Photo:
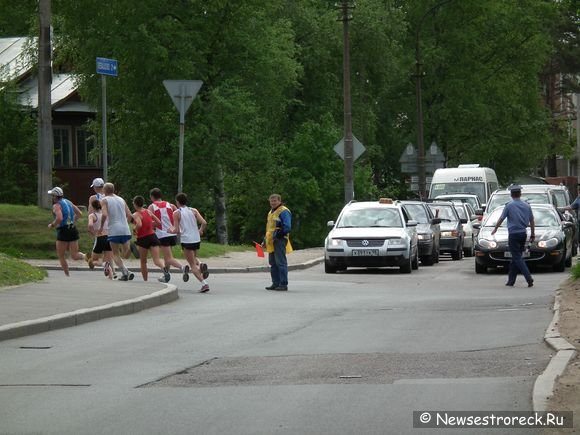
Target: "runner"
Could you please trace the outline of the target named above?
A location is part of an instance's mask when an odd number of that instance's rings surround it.
[[[102,213],[101,225],[98,232],[103,231],[104,226],[108,224],[108,240],[111,246],[114,262],[123,273],[119,280],[125,281],[134,279],[134,274],[128,271],[122,259],[123,256],[128,256],[130,251],[129,242],[131,239],[131,233],[128,222],[132,220],[131,213],[123,198],[115,195],[115,186],[111,183],[105,183],[104,188],[105,197],[101,199]]]
[[[158,280],[162,282],[168,282],[170,278],[169,272],[171,266],[178,268],[182,272],[184,282],[189,279],[188,273],[183,265],[173,256],[172,247],[177,245],[177,237],[174,230],[174,213],[176,209],[175,205],[162,200],[161,190],[157,187],[150,190],[150,198],[152,202],[148,209],[161,221],[161,227],[155,229],[156,236],[159,240],[161,249],[165,264],[165,270],[168,274]]]
[[[79,208],[70,201],[64,198],[63,190],[59,187],[55,187],[47,192],[52,196],[53,205],[52,209],[54,217],[54,221],[47,225],[49,229],[56,229],[57,236],[56,245],[56,251],[60,263],[66,276],[69,276],[69,270],[68,263],[65,256],[67,250],[70,251],[71,258],[75,260],[80,260],[84,259],[85,255],[79,251],[78,241],[79,239],[79,234],[75,224],[75,218],[79,218],[83,215]]]
[[[95,178],[91,183],[90,187],[94,189],[94,194],[90,196],[88,203],[88,210],[89,218],[95,211],[93,204],[95,200],[100,201],[104,196],[103,190],[104,182],[103,178]],[[94,269],[95,264],[99,265],[101,258],[101,254],[96,254],[94,250],[93,250],[92,254],[85,254],[85,259],[90,269]],[[89,232],[94,235],[93,231],[91,231],[91,227],[89,227]],[[95,245],[96,243],[96,236],[95,238]],[[100,206],[99,204],[99,209],[101,209]],[[106,231],[106,227],[104,230]]]
[[[155,233],[154,228],[161,226],[161,223],[157,217],[147,209],[143,209],[144,199],[142,196],[136,196],[133,200],[133,204],[135,211],[133,216],[137,238],[136,245],[138,246],[140,257],[140,267],[144,282],[148,280],[148,273],[147,262],[148,252],[151,252],[151,256],[155,265],[161,269],[164,275],[164,281],[168,282],[170,278],[169,274],[164,267],[164,262],[160,259],[159,241]]]
[[[183,193],[179,193],[176,197],[176,202],[178,209],[174,212],[175,226],[174,231],[179,233],[181,238],[181,245],[189,265],[186,269],[191,269],[192,274],[199,280],[202,286],[199,292],[204,293],[210,290],[209,285],[204,277],[196,260],[197,252],[200,248],[201,238],[205,230],[207,223],[197,210],[198,209],[187,207],[187,196]],[[188,274],[189,270],[184,271],[184,282],[189,279]],[[201,227],[197,226],[201,223]]]
[[[104,261],[104,274],[111,279],[116,277],[112,263],[113,259],[111,247],[108,241],[108,234],[107,225],[103,226],[101,231],[102,209],[99,199],[94,199],[90,205],[90,209],[93,210],[89,215],[88,222],[88,230],[95,238],[95,239],[89,264],[90,269],[94,268],[94,263],[100,260],[101,255]]]

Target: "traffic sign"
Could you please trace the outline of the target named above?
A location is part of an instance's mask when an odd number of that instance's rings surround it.
[[[97,57],[96,60],[96,70],[97,74],[106,75],[117,77],[118,75],[118,64],[117,60],[113,59]]]
[[[163,83],[165,87],[176,107],[182,116],[183,117],[188,110],[200,89],[203,84],[203,81],[195,80],[164,80]]]
[[[366,149],[362,143],[353,135],[352,137],[353,141],[353,162],[357,160],[364,152]],[[344,137],[334,146],[334,150],[344,161]]]

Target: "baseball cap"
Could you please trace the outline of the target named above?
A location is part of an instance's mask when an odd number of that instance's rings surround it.
[[[52,189],[47,192],[50,195],[56,196],[58,197],[62,197],[64,196],[63,191],[60,187],[53,187]]]
[[[103,187],[105,183],[103,179],[101,178],[95,178],[92,182],[91,186],[89,187]]]

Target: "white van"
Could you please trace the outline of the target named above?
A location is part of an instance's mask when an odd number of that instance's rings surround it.
[[[490,196],[499,186],[497,177],[494,170],[486,167],[481,167],[477,164],[471,164],[467,165],[460,165],[456,168],[445,168],[437,169],[433,175],[429,194],[429,198],[435,198],[440,195],[464,193],[475,194],[479,197],[481,203],[486,204]]]

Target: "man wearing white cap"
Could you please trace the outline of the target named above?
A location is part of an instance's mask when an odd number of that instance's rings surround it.
[[[100,201],[105,196],[103,192],[103,188],[105,183],[102,178],[95,178],[91,183],[90,187],[94,189],[95,194],[91,195],[88,201],[88,217],[92,216],[98,210],[95,210],[92,204],[96,200]],[[94,263],[99,260],[99,255],[94,253],[91,255],[85,253],[85,260],[90,268],[93,269],[94,267]],[[106,232],[107,226],[102,229]]]
[[[49,229],[56,229],[57,234],[56,247],[57,256],[66,276],[69,276],[69,267],[65,256],[68,249],[71,254],[71,258],[75,260],[81,260],[86,256],[79,251],[78,241],[79,239],[79,234],[75,224],[75,218],[82,217],[82,212],[69,200],[64,198],[63,190],[59,187],[55,187],[48,191],[48,194],[52,196],[53,206],[52,208],[54,219],[48,226]]]

